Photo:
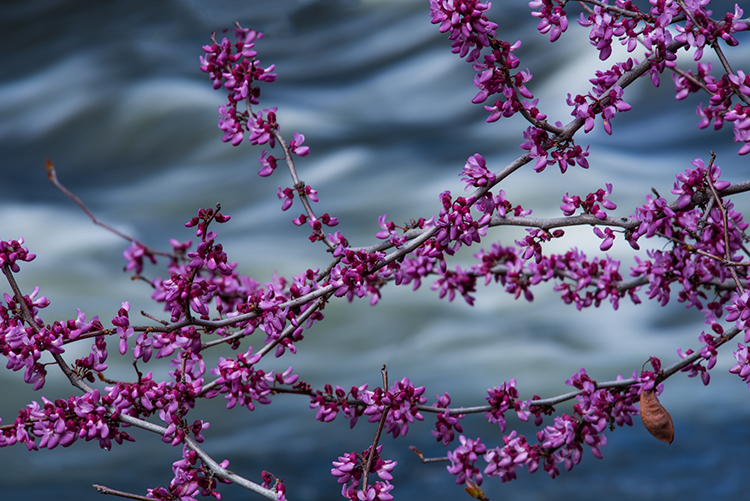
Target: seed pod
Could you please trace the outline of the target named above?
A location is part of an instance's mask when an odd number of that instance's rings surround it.
[[[671,444],[674,439],[674,428],[672,418],[663,406],[659,402],[654,391],[643,391],[640,397],[640,411],[642,420],[645,427],[651,434],[659,440]]]

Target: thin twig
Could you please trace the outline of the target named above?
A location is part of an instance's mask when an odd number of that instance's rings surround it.
[[[711,150],[711,159],[706,170],[706,177],[708,184],[716,202],[716,205],[722,217],[723,227],[723,233],[725,249],[724,248],[725,254],[724,259],[725,263],[731,262],[731,259],[729,243],[729,226],[727,213],[722,201],[717,192],[711,176],[711,169],[716,157],[715,153]],[[740,280],[736,272],[735,267],[729,266],[728,268],[741,294],[744,294],[744,289]]]
[[[96,489],[99,493],[107,495],[112,495],[129,499],[133,499],[141,501],[154,501],[154,498],[139,495],[116,490],[102,485],[96,484],[91,485]]]
[[[386,418],[391,406],[389,405],[384,406],[384,407],[373,442],[364,467],[363,477],[362,478],[361,489],[366,496],[369,473],[373,463],[376,452],[377,445],[383,429]],[[384,364],[381,369],[381,373],[383,381],[383,386],[384,392],[388,392],[388,375],[386,369],[386,365]]]
[[[150,254],[165,256],[174,259],[178,259],[175,255],[170,253],[153,249],[134,238],[121,232],[118,230],[98,220],[95,216],[80,199],[63,185],[59,182],[53,163],[47,158],[45,165],[48,179],[61,191],[75,202],[93,222],[93,223],[102,227],[114,234],[130,242],[133,242],[142,247]]]
[[[277,129],[272,129],[273,136],[274,136],[281,146],[285,155],[285,160],[290,172],[295,189],[307,213],[311,220],[315,221],[318,219],[315,215],[305,191],[305,183],[299,179],[293,159],[291,150]],[[335,246],[324,234],[322,240],[331,250],[335,249]]]

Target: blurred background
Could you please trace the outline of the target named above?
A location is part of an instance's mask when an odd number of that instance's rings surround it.
[[[470,102],[475,93],[472,66],[451,53],[448,39],[430,21],[427,0],[130,1],[121,2],[28,0],[4,2],[1,8],[0,139],[0,239],[24,238],[37,260],[22,266],[18,284],[28,293],[37,285],[52,303],[42,314],[46,322],[75,318],[77,307],[107,323],[127,299],[134,324],[141,309],[160,317],[146,284],[129,280],[121,253],[128,243],[98,227],[45,179],[44,158],[53,160],[61,182],[78,195],[101,220],[153,247],[168,250],[168,239],[196,239],[184,225],[199,209],[220,203],[232,222],[214,228],[239,271],[265,283],[274,273],[287,276],[329,264],[322,246],[308,243],[308,229],[291,224],[301,207],[282,213],[275,189],[291,185],[282,168],[270,178],[258,177],[260,148],[222,144],[216,109],[226,98],[197,67],[202,45],[237,21],[267,34],[256,46],[263,67],[275,63],[279,81],[262,87],[262,107],[277,106],[283,134],[304,133],[312,154],[296,162],[302,179],[320,193],[316,210],[339,217],[341,231],[354,246],[373,244],[381,213],[398,223],[438,213],[440,191],[463,192],[459,174],[468,156],[480,152],[495,172],[520,155],[524,123],[515,119],[486,125],[484,108]],[[479,287],[476,306],[442,300],[426,284],[417,292],[388,285],[379,304],[332,302],[325,310],[326,320],[309,331],[297,354],[262,362],[263,369],[284,371],[289,365],[312,385],[380,385],[380,366],[387,364],[391,382],[406,376],[433,395],[450,392],[454,405],[482,405],[487,388],[516,377],[522,398],[566,393],[565,379],[582,367],[597,381],[629,376],[653,354],[667,365],[677,361],[676,348],[698,348],[703,316],[678,304],[608,307],[581,312],[562,303],[548,285],[535,290],[536,302],[515,301],[497,286]],[[507,484],[488,478],[483,487],[490,499],[736,499],[744,494],[750,408],[746,384],[726,371],[735,361],[727,348],[721,353],[709,387],[681,375],[670,379],[661,400],[674,418],[677,438],[671,446],[656,441],[637,423],[609,434],[602,461],[585,452],[581,465],[553,481],[542,471]],[[731,129],[698,131],[695,109],[704,95],[676,103],[669,74],[658,89],[643,79],[626,90],[625,99],[634,109],[614,118],[614,136],[606,136],[600,123],[577,144],[591,144],[590,170],[573,168],[563,175],[554,167],[536,175],[529,166],[502,183],[510,202],[534,209],[535,217],[558,216],[563,193],[583,195],[613,182],[618,215],[629,216],[653,188],[666,197],[677,174],[714,149],[725,180],[747,180],[746,159],[737,156]],[[204,448],[218,460],[230,459],[230,469],[258,482],[263,468],[286,480],[288,498],[295,501],[338,498],[340,490],[329,470],[339,455],[371,445],[375,426],[362,422],[350,433],[347,420],[317,423],[306,399],[282,394],[269,406],[225,411],[223,398],[201,403],[191,416],[212,422]],[[136,441],[103,452],[95,443],[78,442],[70,448],[28,453],[22,444],[0,450],[0,488],[7,499],[101,499],[91,483],[144,495],[149,487],[168,486],[179,451],[150,434],[134,430]],[[569,6],[570,30],[554,45],[534,30],[536,23],[524,1],[509,0],[489,11],[501,39],[525,41],[516,54],[535,76],[529,86],[552,121],[570,121],[565,95],[588,92],[594,71],[607,69],[575,20],[579,12]],[[428,456],[446,455],[430,434],[435,419],[429,415],[402,439],[383,438],[383,457],[398,460],[392,493],[399,499],[468,499],[442,464],[422,465],[406,447],[416,445]],[[66,381],[52,377],[36,395],[17,372],[0,371],[0,418],[7,425],[30,400],[65,398],[72,393]],[[503,442],[500,430],[477,416],[464,419],[465,432],[492,447]],[[577,229],[547,251],[559,251],[573,246],[595,255],[600,241],[588,229]],[[112,375],[133,381],[132,368],[110,343]],[[726,51],[735,69],[748,69],[750,51],[744,45]],[[525,231],[501,227],[487,241],[508,245]],[[610,252],[623,262],[624,275],[632,262],[629,246],[618,239]],[[253,497],[235,486],[223,486],[222,500]],[[453,264],[471,265],[474,246],[461,253]],[[68,359],[88,353],[87,347],[70,347]],[[143,369],[165,374],[166,364],[152,363]],[[509,415],[509,427],[535,434]],[[717,19],[733,6],[714,3]],[[160,266],[145,269],[148,276],[164,274]],[[735,205],[746,210],[749,204],[739,196]]]

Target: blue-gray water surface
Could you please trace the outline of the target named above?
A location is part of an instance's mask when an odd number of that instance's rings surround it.
[[[196,239],[183,225],[200,208],[220,204],[233,220],[217,229],[231,260],[239,261],[239,270],[261,281],[327,265],[327,254],[290,221],[300,208],[282,214],[275,188],[291,184],[281,169],[269,179],[257,176],[259,148],[222,144],[216,109],[224,97],[198,68],[198,57],[211,32],[231,28],[236,19],[267,34],[257,45],[262,64],[276,64],[279,81],[263,87],[262,106],[278,106],[282,133],[304,132],[312,153],[297,163],[302,179],[320,192],[319,210],[339,217],[341,230],[353,245],[371,245],[381,213],[397,223],[438,213],[440,191],[462,192],[459,174],[467,157],[480,151],[495,172],[519,155],[523,122],[512,120],[486,125],[483,107],[473,104],[472,67],[449,51],[449,41],[430,22],[427,0],[317,1],[313,0],[116,2],[6,1],[0,9],[0,62],[0,239],[23,237],[38,259],[22,266],[18,281],[27,292],[37,285],[51,301],[44,320],[75,318],[77,307],[108,322],[123,302],[158,315],[147,287],[122,273],[124,241],[96,226],[68,199],[46,181],[43,165],[47,156],[55,163],[60,179],[104,221],[156,248],[168,248],[168,238]],[[264,370],[284,370],[290,365],[311,385],[380,385],[380,366],[386,363],[392,380],[406,376],[433,395],[449,391],[455,405],[482,405],[487,388],[516,377],[522,398],[563,394],[565,380],[582,366],[598,381],[629,375],[653,354],[668,364],[676,361],[675,348],[697,347],[703,317],[679,304],[609,307],[581,312],[561,303],[550,287],[537,289],[534,304],[514,300],[495,285],[478,290],[476,306],[442,300],[426,284],[415,294],[408,288],[387,287],[379,304],[332,302],[326,309],[326,320],[308,332],[296,355],[263,362]],[[586,452],[580,466],[552,481],[543,471],[506,484],[489,478],[483,486],[490,499],[739,499],[744,496],[750,402],[746,385],[727,372],[734,359],[725,349],[707,387],[682,375],[670,379],[661,400],[674,417],[677,438],[671,446],[656,441],[639,425],[609,433],[603,461]],[[509,199],[543,216],[559,215],[560,198],[566,191],[583,195],[612,181],[619,214],[630,215],[652,187],[667,195],[676,174],[713,149],[728,181],[747,179],[746,160],[737,156],[730,130],[699,131],[694,110],[701,98],[676,104],[669,75],[658,90],[645,80],[627,89],[625,98],[634,108],[613,120],[615,135],[607,136],[599,125],[578,143],[591,145],[590,171],[522,170],[502,183]],[[210,421],[205,450],[255,482],[264,468],[285,479],[291,501],[337,499],[340,488],[330,474],[331,462],[344,453],[368,447],[375,427],[362,422],[352,432],[343,418],[325,425],[315,421],[305,399],[281,394],[271,406],[225,411],[222,398],[203,403],[190,415]],[[101,499],[91,483],[140,494],[168,483],[181,452],[146,432],[133,431],[137,441],[103,452],[94,442],[30,453],[21,444],[0,451],[0,490],[2,499]],[[585,93],[595,69],[606,69],[571,13],[569,33],[552,46],[537,32],[525,1],[496,2],[490,14],[504,40],[526,39],[517,54],[536,76],[529,85],[552,120],[569,121],[566,93]],[[392,493],[399,499],[467,499],[442,464],[422,465],[406,447],[413,444],[432,456],[446,454],[429,433],[434,421],[429,416],[402,440],[383,439],[385,457],[398,460]],[[28,401],[70,396],[68,384],[57,377],[35,395],[17,373],[0,372],[0,416],[6,425]],[[465,419],[466,434],[495,446],[503,435],[480,417]],[[600,242],[588,230],[572,231],[564,244],[595,253]],[[749,68],[750,52],[743,46],[727,51],[735,69]],[[116,346],[109,346],[115,377],[133,378],[129,364],[115,361]],[[249,499],[239,487],[223,486],[222,500]],[[524,232],[502,228],[495,237],[508,244]],[[629,264],[629,247],[618,241],[611,252]],[[458,257],[469,264],[473,248]]]

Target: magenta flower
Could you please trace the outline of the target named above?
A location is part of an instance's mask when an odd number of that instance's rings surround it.
[[[24,242],[23,236],[18,239],[19,240],[5,241],[0,240],[0,267],[8,265],[13,273],[18,273],[21,269],[16,263],[17,260],[29,262],[33,260],[36,256],[35,254],[29,253],[27,248],[21,247]]]
[[[257,173],[262,177],[266,177],[270,176],[277,167],[277,161],[278,159],[271,155],[266,154],[268,153],[264,149],[259,159],[262,169]]]
[[[310,150],[308,146],[301,146],[305,139],[305,136],[295,131],[293,135],[294,139],[290,141],[289,146],[291,151],[302,157],[307,156]]]
[[[482,484],[483,478],[479,468],[475,466],[476,461],[486,452],[486,446],[481,443],[481,437],[474,440],[469,439],[462,435],[459,437],[460,445],[455,449],[446,453],[451,463],[447,468],[448,472],[456,476],[456,484],[461,484],[465,483],[467,478],[471,479],[478,485]]]

